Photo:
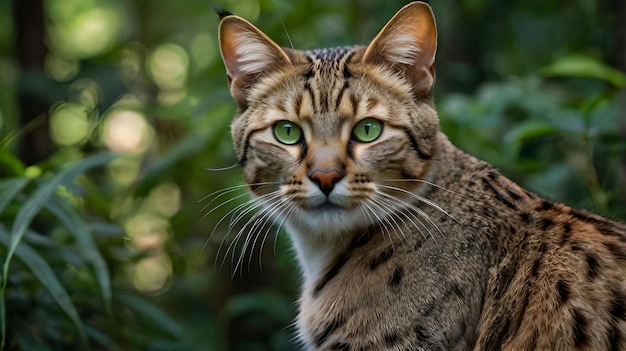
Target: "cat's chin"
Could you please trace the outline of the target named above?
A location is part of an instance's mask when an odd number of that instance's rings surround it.
[[[355,208],[349,208],[329,202],[325,202],[316,206],[304,208],[293,212],[288,219],[292,227],[298,228],[298,232],[313,234],[319,238],[335,239],[339,237],[344,233],[351,232],[356,228],[369,225],[372,219],[363,215],[363,212]]]

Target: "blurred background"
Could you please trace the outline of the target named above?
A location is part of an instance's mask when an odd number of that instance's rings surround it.
[[[271,229],[265,242],[234,241],[238,228],[228,228],[233,211],[247,199],[240,171],[236,164],[228,128],[235,108],[228,92],[217,43],[217,19],[208,0],[0,0],[0,261],[3,270],[0,291],[0,321],[4,350],[295,350],[293,322],[299,286],[298,270],[286,233]],[[626,221],[626,3],[622,0],[511,0],[432,0],[431,4],[438,20],[439,40],[435,94],[443,129],[459,147],[496,165],[514,180],[545,197]],[[215,4],[250,20],[281,45],[301,48],[368,43],[405,1],[335,0],[215,0]]]

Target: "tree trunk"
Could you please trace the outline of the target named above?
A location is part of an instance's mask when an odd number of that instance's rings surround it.
[[[21,73],[18,88],[18,104],[20,112],[20,130],[25,132],[18,144],[18,157],[27,165],[33,165],[45,159],[54,152],[55,147],[50,138],[48,116],[49,103],[44,95],[37,92],[31,87],[46,79],[44,73],[44,63],[48,50],[44,42],[45,31],[44,26],[44,15],[43,0],[19,0],[14,2],[14,15],[16,33],[15,46],[17,59],[21,69]]]

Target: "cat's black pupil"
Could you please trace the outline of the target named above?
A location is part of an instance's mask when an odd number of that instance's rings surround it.
[[[288,136],[290,136],[291,128],[291,127],[292,126],[288,125],[283,126],[285,127],[287,137]]]
[[[369,131],[371,126],[370,123],[366,123],[364,126],[365,130],[365,132],[368,136],[369,135]]]

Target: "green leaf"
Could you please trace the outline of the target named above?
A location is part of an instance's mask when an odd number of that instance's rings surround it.
[[[10,202],[24,187],[28,183],[29,179],[25,178],[16,178],[3,181],[0,185],[0,213],[2,213],[6,207]]]
[[[86,158],[63,170],[56,175],[37,189],[31,197],[27,199],[16,216],[14,221],[9,240],[5,243],[8,249],[2,271],[2,285],[0,288],[1,311],[2,317],[0,318],[2,333],[2,341],[0,349],[4,348],[6,332],[6,320],[4,304],[4,294],[6,289],[10,262],[31,222],[35,216],[54,193],[59,186],[69,183],[77,176],[83,173],[90,168],[106,164],[118,156],[108,153],[102,153]],[[81,336],[85,333],[81,331]]]
[[[1,169],[0,175],[5,176],[20,176],[24,174],[25,168],[21,161],[13,154],[9,152],[4,150],[0,150],[0,171]]]
[[[541,70],[542,74],[547,77],[574,77],[593,78],[603,80],[612,84],[617,87],[626,87],[626,74],[623,73],[611,67],[600,61],[590,57],[581,55],[569,55],[561,58]]]
[[[97,246],[92,237],[91,231],[87,224],[77,212],[67,202],[55,195],[52,200],[44,205],[50,212],[54,214],[73,235],[76,241],[82,249],[81,254],[92,264],[101,292],[105,308],[109,314],[111,311],[111,284],[109,271],[105,261],[99,251]]]
[[[83,324],[76,309],[71,300],[67,292],[57,278],[52,269],[42,257],[25,242],[15,249],[15,254],[31,271],[48,291],[59,306],[63,309],[73,322],[78,330],[82,340],[86,343],[86,336]],[[0,291],[0,323],[2,323],[2,343],[1,347],[4,348],[6,336],[6,309],[4,296],[5,288]],[[7,246],[11,243],[11,238],[5,227],[0,224],[0,242]]]
[[[0,213],[2,213],[6,207],[19,191],[28,183],[28,179],[24,178],[17,178],[4,181],[0,185]],[[6,309],[4,297],[4,287],[0,291],[0,327],[1,331],[0,350],[4,349],[6,337]],[[6,233],[6,229],[2,228]],[[3,280],[5,275],[3,273]]]
[[[156,323],[161,329],[176,337],[180,337],[184,331],[183,327],[175,321],[164,312],[146,299],[130,293],[116,293],[115,298],[118,302],[122,303],[132,310],[137,312],[147,318],[151,321]]]
[[[524,123],[517,126],[507,133],[504,138],[505,142],[510,143],[521,143],[530,140],[549,135],[553,135],[558,133],[559,129],[553,125],[548,123],[537,121],[531,121]]]
[[[10,261],[17,247],[24,235],[32,220],[59,186],[70,182],[78,175],[83,173],[90,168],[105,165],[116,157],[116,155],[107,153],[103,153],[89,157],[60,172],[49,181],[40,186],[30,198],[23,204],[14,221],[11,233],[11,239],[3,268],[3,287],[6,286],[7,277]]]
[[[88,325],[86,325],[85,328],[86,332],[89,337],[90,341],[95,342],[103,346],[103,349],[110,350],[120,350],[120,348],[110,336],[99,330]]]

